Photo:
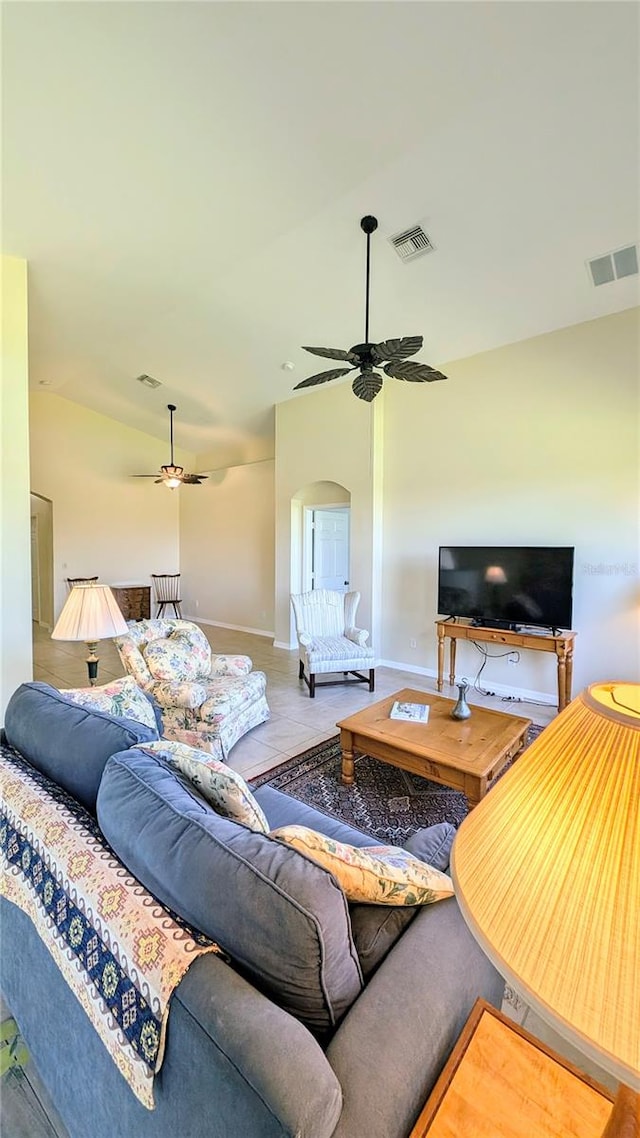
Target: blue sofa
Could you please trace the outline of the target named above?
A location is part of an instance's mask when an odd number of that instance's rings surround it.
[[[153,734],[149,728],[73,705],[64,695],[41,684],[24,684],[13,696],[6,713],[2,744],[9,756],[19,754],[50,780],[51,794],[61,786],[76,799],[78,815],[96,821],[122,865],[163,905],[219,943],[226,955],[206,954],[195,960],[172,994],[163,1064],[155,1078],[155,1110],[147,1110],[130,1090],[30,920],[16,904],[1,899],[2,964],[0,986],[71,1138],[226,1138],[406,1138],[478,996],[500,1005],[504,983],[467,931],[454,897],[417,909],[348,904],[334,877],[296,850],[219,815],[162,758],[139,749]],[[357,846],[373,845],[371,838],[265,785],[254,793],[272,828],[296,822]],[[440,868],[446,868],[451,836],[446,825],[416,834],[408,846]]]

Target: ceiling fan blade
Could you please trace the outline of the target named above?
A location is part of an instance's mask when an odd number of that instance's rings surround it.
[[[165,480],[165,479],[161,477],[155,479],[155,484],[162,484]]]
[[[311,347],[303,346],[303,349],[315,355],[332,359],[350,361],[348,362],[357,363],[358,359],[351,351],[347,351],[340,349],[317,347]]]
[[[141,478],[157,478],[159,474],[155,473],[157,474],[144,474],[136,475],[138,474],[131,475],[132,477]]]
[[[372,351],[372,359],[377,363],[386,360],[399,360],[415,354],[423,347],[423,336],[411,336],[400,338],[392,339],[385,341],[373,346]]]
[[[353,380],[352,389],[355,395],[366,402],[372,402],[381,389],[383,384],[383,379],[379,374],[371,371],[363,371]]]
[[[342,369],[334,369],[314,375],[295,385],[294,390],[307,387],[313,386],[327,382],[345,375],[350,371],[355,370],[352,368],[346,368]]]
[[[181,481],[185,484],[194,484],[199,485],[202,481],[206,480],[207,476],[206,475],[188,474],[182,474]]]
[[[445,380],[447,377],[442,373],[432,368],[428,365],[404,360],[395,360],[385,365],[383,369],[386,374],[390,376],[404,381],[415,382],[431,382],[439,380]]]

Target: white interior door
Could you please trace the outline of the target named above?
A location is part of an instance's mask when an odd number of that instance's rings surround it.
[[[349,546],[350,512],[349,508],[332,509],[319,509],[312,510],[312,589],[322,588],[347,592],[349,587]]]

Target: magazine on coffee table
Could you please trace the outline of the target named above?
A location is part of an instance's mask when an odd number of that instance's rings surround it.
[[[420,703],[403,701],[394,701],[390,713],[390,718],[421,723],[427,723],[429,716],[429,705]]]

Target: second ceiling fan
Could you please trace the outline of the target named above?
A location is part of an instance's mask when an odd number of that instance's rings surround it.
[[[307,347],[303,349],[315,355],[348,363],[349,367],[333,369],[313,375],[297,384],[294,390],[322,384],[345,375],[354,370],[359,372],[352,384],[354,395],[370,403],[382,388],[384,378],[376,368],[380,368],[386,376],[410,382],[430,382],[447,379],[445,375],[428,365],[406,359],[419,351],[423,345],[423,336],[412,336],[388,340],[375,344],[369,343],[370,238],[379,225],[375,217],[368,215],[361,219],[360,225],[367,238],[366,271],[365,342],[354,346],[347,350],[317,347]]]
[[[170,464],[162,465],[158,474],[142,475],[134,475],[134,477],[147,478],[154,478],[157,485],[162,483],[170,489],[174,489],[183,484],[189,484],[198,485],[207,478],[207,475],[186,473],[183,467],[175,465],[174,460],[173,427],[173,414],[177,409],[175,405],[170,404],[166,406],[170,413],[170,437],[171,457]]]

